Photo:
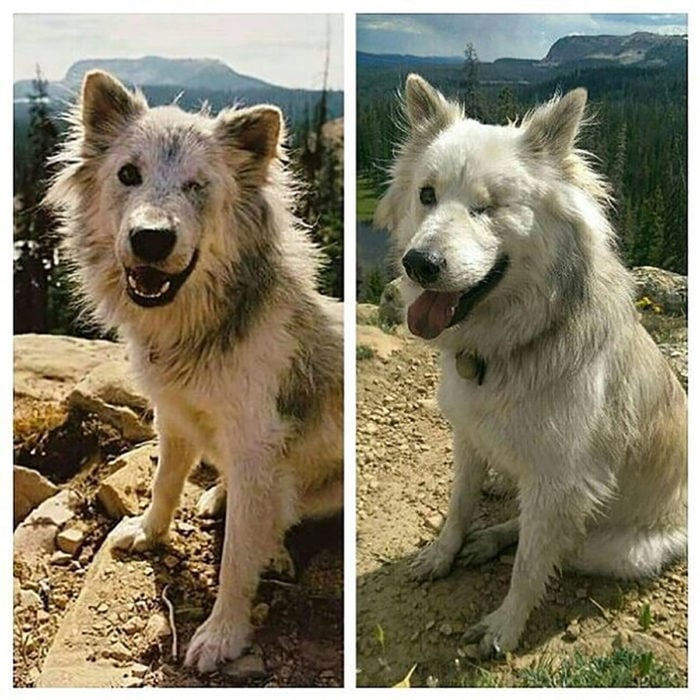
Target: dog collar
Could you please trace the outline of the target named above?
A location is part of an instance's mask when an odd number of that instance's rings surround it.
[[[455,363],[458,374],[464,379],[469,380],[477,380],[478,385],[482,385],[487,367],[485,360],[475,351],[464,350],[455,355]]]

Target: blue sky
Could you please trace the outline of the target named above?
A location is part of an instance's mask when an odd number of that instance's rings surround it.
[[[357,16],[357,50],[375,53],[402,53],[418,55],[462,55],[466,43],[472,42],[482,62],[504,57],[540,59],[544,57],[550,47],[557,39],[570,34],[628,34],[639,31],[673,34],[687,32],[687,15],[673,14],[458,14],[366,14]]]
[[[74,61],[91,58],[134,58],[150,55],[178,58],[215,58],[223,61],[236,71],[282,86],[315,89],[322,87],[327,31],[330,27],[330,87],[343,89],[343,18],[341,14],[329,15],[263,15],[91,14],[15,14],[14,19],[14,80],[34,77],[36,64],[40,65],[44,76],[51,80],[60,80]]]

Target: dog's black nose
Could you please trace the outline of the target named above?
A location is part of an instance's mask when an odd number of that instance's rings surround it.
[[[420,284],[429,284],[435,282],[438,278],[441,271],[446,265],[445,257],[432,251],[410,249],[404,256],[402,260],[403,265],[409,278]]]
[[[129,237],[131,246],[135,255],[144,261],[152,263],[164,260],[172,251],[175,245],[176,237],[174,231],[167,229],[159,229],[139,228],[130,230]]]

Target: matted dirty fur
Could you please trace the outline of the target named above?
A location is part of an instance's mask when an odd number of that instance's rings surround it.
[[[60,169],[47,198],[61,212],[66,246],[76,266],[86,310],[104,327],[117,329],[127,342],[130,359],[155,408],[160,455],[151,504],[142,516],[122,521],[111,535],[115,547],[142,550],[166,539],[188,470],[204,457],[219,468],[225,483],[226,523],[218,593],[213,610],[189,644],[185,663],[205,671],[242,653],[250,635],[249,608],[261,569],[280,547],[285,531],[302,517],[327,515],[342,506],[342,306],[315,291],[319,256],[291,212],[294,190],[282,163],[283,118],[276,106],[224,110],[216,116],[186,113],[174,105],[150,109],[141,93],[132,93],[110,75],[97,71],[86,74],[69,138],[57,159]],[[202,507],[211,510],[218,498],[210,499]]]
[[[515,649],[531,611],[541,600],[548,579],[564,565],[586,572],[626,578],[650,577],[686,552],[686,395],[652,340],[640,324],[633,305],[631,279],[614,252],[614,234],[606,217],[607,187],[575,145],[587,98],[582,88],[557,97],[528,114],[520,124],[488,126],[471,119],[417,75],[411,75],[405,86],[407,132],[391,171],[391,183],[377,210],[376,222],[391,229],[399,263],[404,266],[403,285],[409,327],[440,350],[442,375],[438,401],[454,432],[454,481],[447,518],[440,535],[414,560],[413,571],[419,580],[447,575],[457,557],[469,565],[483,562],[519,539],[510,588],[501,606],[467,631],[464,640],[478,643],[483,656]],[[520,518],[482,531],[469,531],[487,465],[511,475],[519,487]]]

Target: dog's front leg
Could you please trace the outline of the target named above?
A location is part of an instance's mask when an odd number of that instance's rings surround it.
[[[486,463],[476,453],[468,439],[455,433],[453,439],[454,478],[446,520],[438,537],[420,552],[411,566],[411,573],[416,580],[428,580],[446,576],[452,567],[454,560],[462,545],[464,537],[470,525],[486,471]]]
[[[113,547],[121,549],[141,551],[150,548],[167,539],[173,515],[179,503],[187,474],[198,459],[198,455],[194,446],[159,423],[159,460],[152,488],[152,500],[145,512],[140,516],[123,519],[112,532],[109,537]]]
[[[521,490],[520,509],[520,535],[508,593],[500,607],[464,633],[464,641],[470,643],[479,642],[479,652],[482,658],[511,651],[517,646],[529,615],[543,597],[548,579],[552,576],[570,551],[576,547],[583,537],[585,519],[593,510],[595,503],[585,486],[566,486],[543,480]]]
[[[292,483],[276,472],[273,459],[268,455],[259,455],[252,458],[240,460],[225,470],[226,480],[226,503],[225,532],[219,578],[219,591],[210,616],[196,631],[188,647],[185,665],[197,667],[200,672],[213,671],[221,661],[238,657],[246,646],[251,630],[249,617],[251,600],[256,590],[259,574],[279,546],[285,531],[293,519],[294,488]]]

